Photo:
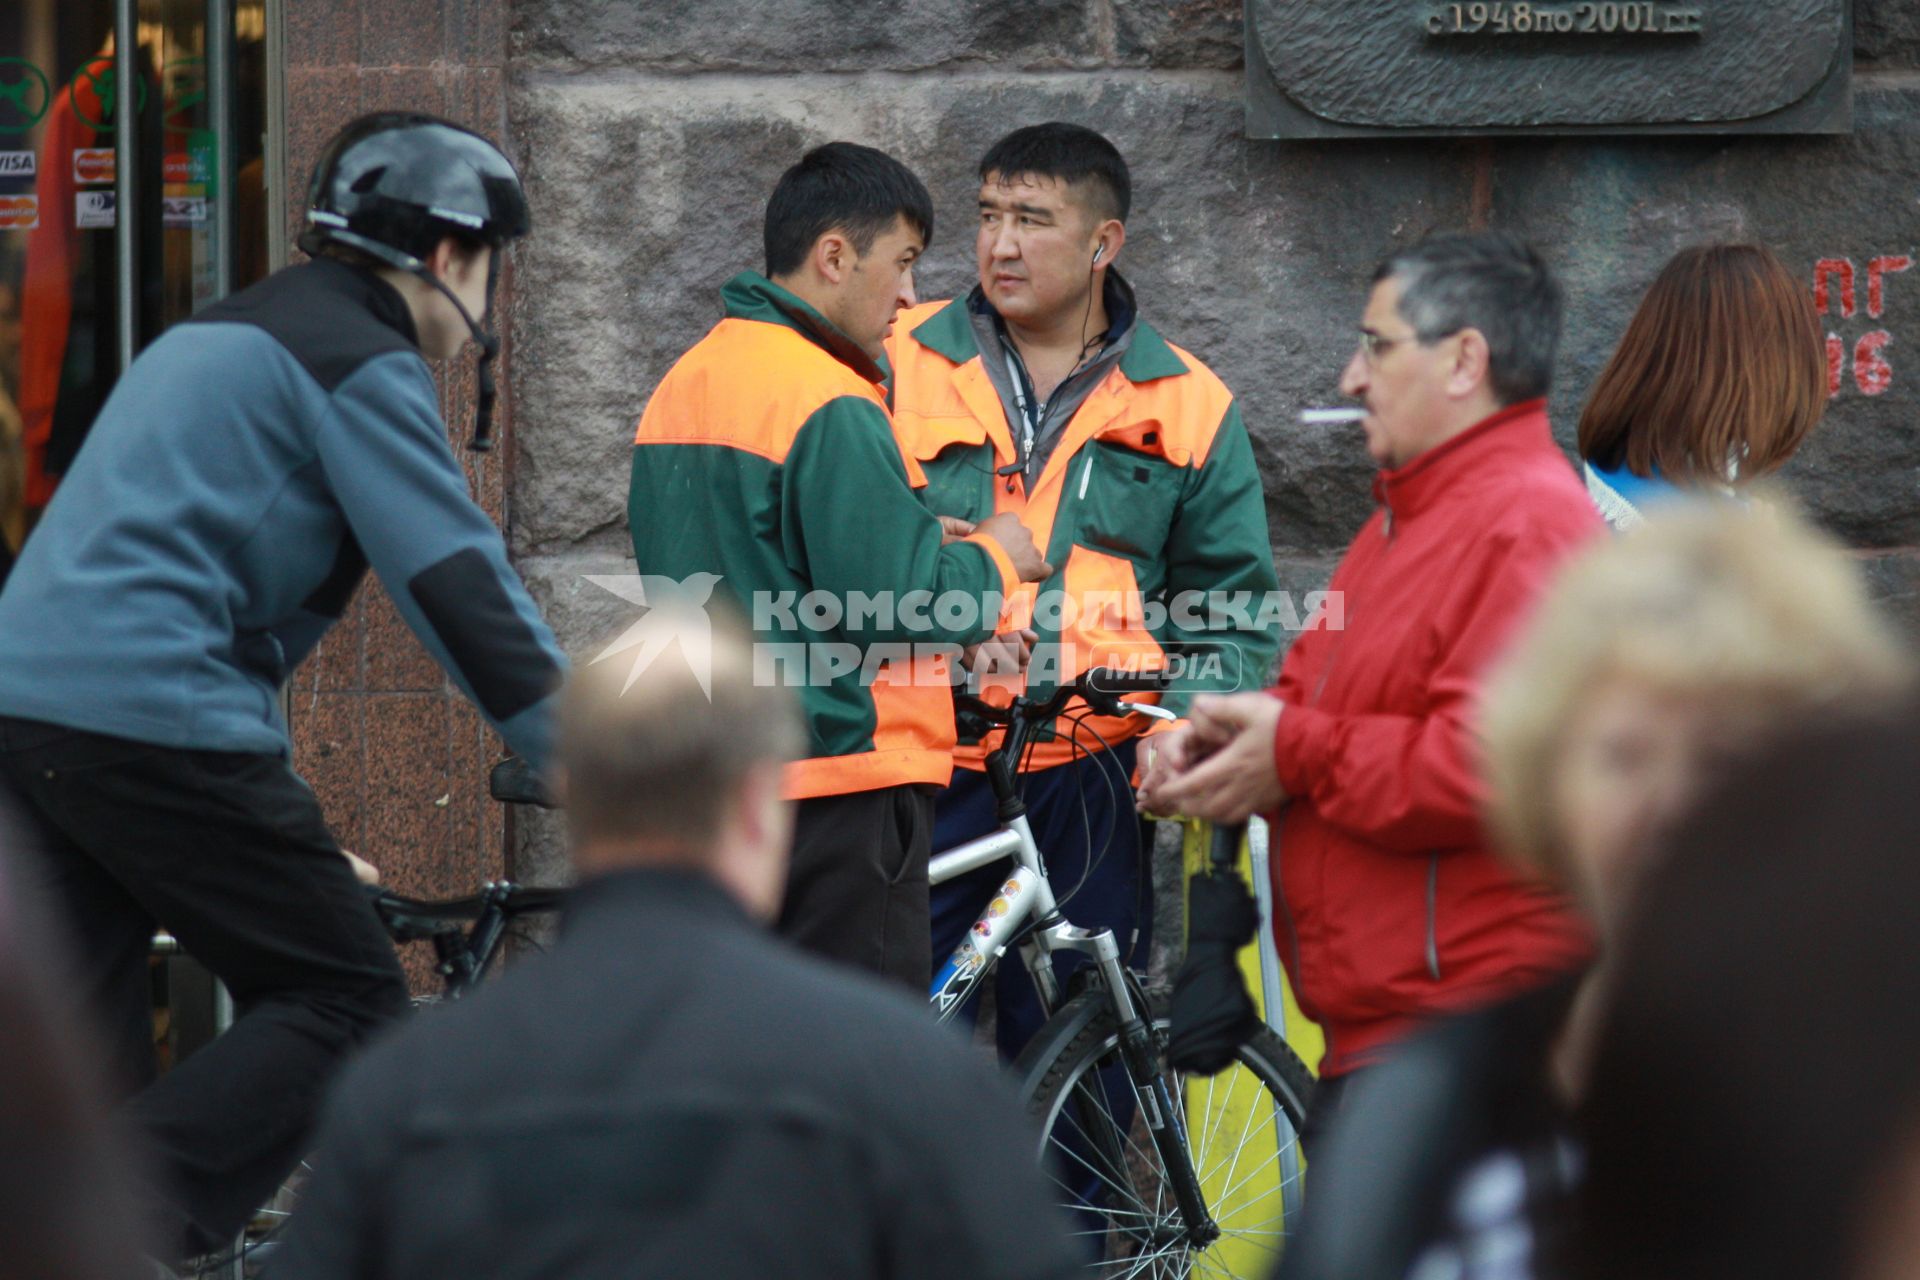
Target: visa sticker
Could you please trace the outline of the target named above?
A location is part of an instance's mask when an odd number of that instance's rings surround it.
[[[30,150],[25,151],[0,151],[0,178],[31,178],[37,175],[36,153]]]

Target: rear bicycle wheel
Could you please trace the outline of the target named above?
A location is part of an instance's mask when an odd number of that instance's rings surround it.
[[[1029,1112],[1041,1123],[1041,1164],[1086,1246],[1090,1275],[1105,1277],[1268,1277],[1277,1261],[1303,1192],[1299,1140],[1313,1086],[1311,1073],[1279,1036],[1263,1026],[1239,1049],[1231,1066],[1214,1077],[1186,1077],[1165,1066],[1168,1016],[1157,1008],[1150,1019],[1154,1061],[1168,1084],[1194,1172],[1220,1236],[1203,1246],[1194,1240],[1175,1201],[1165,1161],[1146,1123],[1121,1059],[1118,1025],[1103,991],[1087,991],[1068,1003],[1035,1040],[1015,1068]]]

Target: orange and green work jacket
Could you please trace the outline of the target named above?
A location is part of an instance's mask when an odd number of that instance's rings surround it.
[[[808,757],[788,767],[785,791],[796,799],[950,780],[955,733],[948,656],[933,651],[972,644],[993,633],[1019,579],[999,544],[978,536],[943,546],[941,525],[913,491],[923,479],[898,448],[884,402],[884,369],[802,300],[756,273],[742,273],[722,288],[725,318],[673,366],[654,393],[639,423],[633,452],[628,516],[638,570],[643,577],[711,581],[752,619],[757,675],[797,685],[809,734]]]
[[[1008,625],[1033,627],[1039,637],[1027,675],[984,680],[989,700],[1000,702],[1029,683],[1041,695],[1096,666],[1143,671],[1167,666],[1173,678],[1161,704],[1183,715],[1194,693],[1263,689],[1276,654],[1281,620],[1263,493],[1246,429],[1230,392],[1210,370],[1136,318],[1126,351],[1077,407],[1032,480],[1021,468],[1004,403],[985,367],[968,300],[923,305],[898,315],[890,344],[895,428],[904,450],[926,475],[919,495],[933,513],[978,521],[997,512],[1016,512],[1056,571],[1046,583],[1023,587],[1010,604]],[[1056,727],[1056,735],[1035,745],[1027,767],[1038,769],[1070,762],[1076,752],[1126,740],[1151,728],[1142,718],[1088,716],[1080,728]],[[982,742],[959,747],[955,763],[978,770],[1002,736],[997,729]],[[1062,719],[1088,713],[1076,700]]]

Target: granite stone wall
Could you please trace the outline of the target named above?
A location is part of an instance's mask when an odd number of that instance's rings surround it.
[[[511,0],[507,92],[511,144],[529,176],[537,231],[518,257],[512,541],[519,564],[566,642],[584,647],[626,618],[630,606],[582,580],[585,573],[631,571],[624,513],[629,439],[648,394],[673,360],[719,317],[719,284],[758,259],[760,208],[774,179],[807,145],[842,137],[890,149],[920,171],[936,197],[939,225],[918,279],[923,299],[970,287],[974,162],[993,138],[1018,125],[1057,117],[1101,128],[1129,157],[1137,190],[1121,264],[1157,327],[1210,364],[1239,395],[1265,478],[1273,548],[1284,586],[1316,588],[1369,510],[1369,464],[1353,432],[1297,426],[1299,408],[1332,402],[1375,261],[1435,228],[1511,228],[1538,243],[1562,272],[1572,298],[1552,411],[1567,442],[1583,396],[1653,274],[1676,248],[1713,237],[1758,238],[1775,247],[1823,302],[1834,376],[1829,418],[1784,477],[1823,522],[1863,551],[1880,594],[1910,622],[1920,622],[1920,432],[1920,10],[1906,0],[1857,0],[1854,133],[1848,137],[1271,143],[1243,138],[1240,5],[1217,0]]]

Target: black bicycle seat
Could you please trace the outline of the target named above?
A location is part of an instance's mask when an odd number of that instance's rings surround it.
[[[494,799],[503,803],[531,805],[546,809],[555,809],[559,807],[558,801],[537,772],[522,757],[510,756],[495,765],[490,772],[489,791]]]

